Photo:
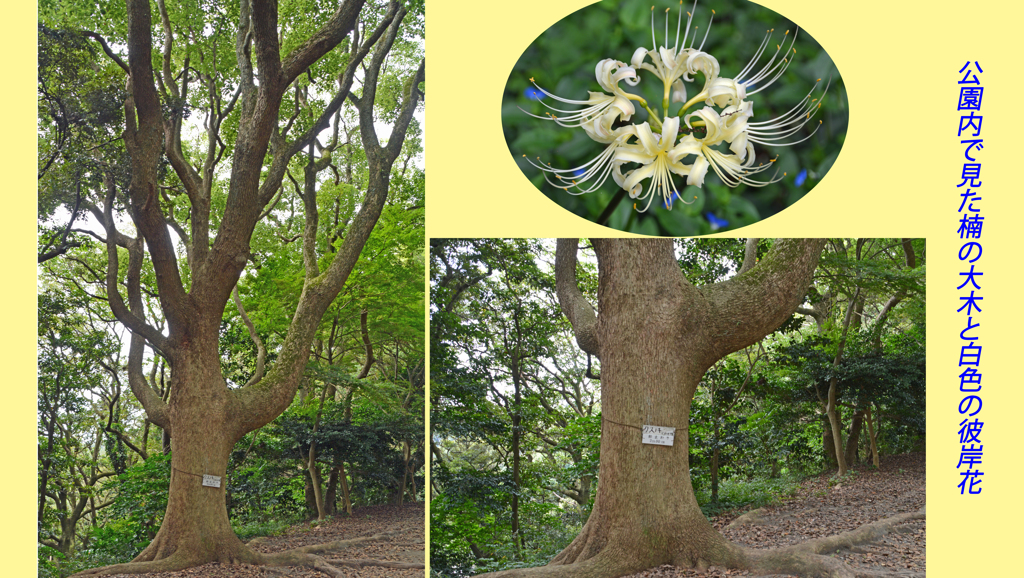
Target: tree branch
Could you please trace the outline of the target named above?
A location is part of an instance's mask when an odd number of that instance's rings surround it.
[[[705,342],[708,365],[730,353],[752,344],[779,327],[795,310],[805,296],[825,241],[821,239],[779,239],[774,242],[771,250],[759,263],[745,272],[725,281],[698,288],[710,307],[706,335],[715,337]]]
[[[237,309],[242,319],[248,330],[250,336],[257,347],[257,365],[255,373],[245,385],[245,387],[254,385],[260,381],[264,376],[265,362],[267,351],[262,340],[256,331],[254,325],[246,313],[240,299],[237,286],[233,289],[233,298]]]
[[[576,271],[578,239],[558,239],[556,246],[555,274],[556,278],[556,291],[560,307],[572,326],[577,343],[583,351],[600,359],[599,343],[596,331],[597,313],[593,306],[585,299],[577,284]]]

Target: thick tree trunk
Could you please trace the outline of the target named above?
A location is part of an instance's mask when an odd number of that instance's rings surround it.
[[[703,560],[728,558],[730,546],[704,517],[693,493],[688,464],[688,425],[691,399],[709,363],[693,355],[702,337],[685,330],[700,322],[698,311],[678,306],[685,282],[676,263],[672,244],[646,241],[613,253],[614,246],[599,250],[600,275],[598,331],[601,339],[602,399],[603,414],[599,481],[594,509],[580,535],[551,562],[556,565],[578,563],[597,558],[601,566],[625,562],[638,569],[669,563],[685,567],[700,565]],[[643,425],[676,427],[674,446],[641,444]]]
[[[212,561],[227,563],[258,563],[261,556],[243,545],[234,532],[228,519],[225,496],[227,466],[229,455],[239,436],[223,427],[232,421],[227,413],[228,390],[219,370],[219,360],[212,354],[208,360],[191,363],[184,359],[172,375],[172,396],[170,402],[170,417],[175,429],[171,442],[171,476],[168,503],[160,529],[150,545],[136,558],[135,562],[165,560],[168,568],[182,567],[182,563],[200,564]],[[219,477],[219,487],[203,486],[203,475]],[[156,571],[159,566],[150,566],[147,571]]]
[[[794,310],[805,293],[821,247],[821,242],[778,242],[763,262],[731,280],[701,289],[691,286],[679,270],[671,240],[593,240],[599,260],[599,317],[583,300],[575,281],[576,241],[559,241],[556,268],[559,303],[572,325],[581,348],[600,357],[602,372],[601,404],[603,411],[599,482],[594,509],[579,536],[545,568],[499,572],[493,576],[619,576],[666,563],[687,567],[714,565],[750,567],[752,562],[746,551],[726,541],[707,521],[696,502],[689,475],[688,430],[691,400],[703,374],[718,358],[753,343],[780,325]],[[641,444],[643,425],[676,427],[673,446]]]

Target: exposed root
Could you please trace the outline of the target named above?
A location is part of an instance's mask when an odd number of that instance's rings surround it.
[[[345,573],[320,556],[304,553],[294,553],[285,558],[278,559],[275,555],[275,561],[268,561],[268,565],[273,566],[295,566],[315,569],[334,578],[344,578]]]
[[[765,520],[763,508],[758,508],[747,512],[732,521],[726,528],[732,528],[747,525],[758,525],[763,524]]]
[[[609,555],[607,550],[596,556],[583,561],[567,564],[559,564],[554,562],[546,566],[506,570],[479,575],[477,578],[609,578],[627,575],[646,569],[647,565],[627,556],[617,556]]]
[[[391,537],[401,534],[400,530],[326,543],[303,546],[272,554],[261,554],[248,547],[261,543],[259,539],[253,540],[239,552],[238,556],[216,562],[228,564],[246,563],[266,566],[270,571],[281,572],[276,568],[291,567],[301,567],[314,569],[334,578],[341,578],[349,575],[340,568],[359,568],[373,566],[401,569],[425,569],[424,563],[368,559],[327,559],[319,554],[331,553],[372,542],[389,541]],[[138,574],[177,571],[201,565],[215,560],[202,560],[182,555],[180,550],[164,558],[153,560],[139,559],[154,553],[156,549],[148,549],[132,562],[90,569],[75,574],[72,578],[121,574]]]
[[[399,531],[391,531],[372,535],[320,544],[309,545],[295,548],[276,553],[263,555],[263,563],[271,567],[283,567],[288,566],[303,567],[315,569],[334,578],[339,578],[347,575],[338,567],[360,568],[370,566],[404,569],[425,569],[425,563],[404,562],[370,559],[327,559],[319,554],[331,553],[351,547],[379,541],[389,541],[391,537],[403,533]]]
[[[319,554],[332,552],[359,545],[380,541],[390,541],[391,537],[401,534],[401,531],[392,531],[390,532],[383,532],[372,535],[320,544],[316,544],[294,548],[271,554],[265,554],[264,557],[267,561],[275,560],[286,557],[292,554]]]
[[[404,562],[390,561],[371,559],[329,559],[330,564],[354,568],[359,568],[371,566],[401,569],[425,569],[425,563]]]
[[[744,568],[763,574],[786,573],[808,578],[854,578],[878,576],[889,576],[893,574],[868,574],[856,571],[840,560],[826,555],[843,548],[853,548],[861,544],[874,542],[894,531],[898,531],[895,527],[903,522],[925,518],[925,507],[918,511],[901,514],[863,525],[853,530],[784,548],[762,551],[746,549],[748,561]]]

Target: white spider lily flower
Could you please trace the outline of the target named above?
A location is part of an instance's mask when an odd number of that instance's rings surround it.
[[[746,97],[746,87],[743,83],[739,83],[734,79],[718,77],[706,86],[705,92],[707,93],[706,105],[713,105],[723,108],[740,104]]]
[[[707,53],[689,47],[676,54],[676,48],[667,48],[663,46],[655,50],[641,47],[636,50],[631,60],[631,64],[634,69],[639,68],[650,71],[667,85],[672,85],[678,78],[691,83],[694,79],[692,75],[698,72],[703,73],[708,81],[718,77],[720,70],[720,65],[715,57]],[[653,65],[643,61],[649,56]]]
[[[701,93],[702,95],[714,79],[719,76],[720,68],[718,61],[711,55],[702,51],[703,45],[707,38],[707,31],[700,46],[696,48],[692,46],[696,33],[690,47],[685,47],[689,36],[689,29],[693,16],[689,11],[686,32],[680,45],[679,35],[682,28],[681,20],[682,10],[680,9],[675,40],[673,47],[668,47],[668,13],[671,9],[666,9],[665,36],[665,44],[659,47],[654,29],[654,7],[652,7],[652,48],[641,47],[635,50],[631,60],[632,68],[650,71],[664,83],[664,106],[669,106],[671,90],[671,102],[685,102],[686,90],[680,79],[687,82],[694,82],[693,75],[700,71],[705,77],[705,86]],[[649,56],[651,64],[644,62]]]
[[[710,169],[730,188],[743,184],[760,187],[782,180],[777,171],[769,180],[757,180],[754,176],[773,167],[775,160],[755,165],[755,145],[784,146],[802,143],[815,134],[817,127],[802,139],[797,135],[821,107],[818,99],[811,99],[818,82],[800,103],[776,119],[754,122],[753,102],[747,98],[770,86],[789,69],[798,31],[791,36],[787,30],[773,55],[766,57],[775,29],[769,29],[751,59],[734,78],[721,77],[718,59],[702,51],[715,13],[714,9],[700,45],[695,46],[697,34],[690,38],[693,12],[688,12],[685,33],[680,9],[674,41],[669,38],[668,12],[666,8],[664,44],[657,43],[652,6],[651,30],[653,46],[636,48],[628,64],[611,58],[596,63],[595,77],[603,92],[590,92],[588,101],[562,99],[534,85],[540,92],[558,102],[580,106],[575,110],[560,110],[541,102],[552,111],[536,118],[554,121],[561,126],[583,129],[591,140],[607,145],[593,160],[573,169],[557,169],[540,161],[530,163],[542,171],[548,183],[576,195],[597,190],[609,177],[636,202],[633,209],[646,212],[657,194],[669,209],[674,197],[682,200],[672,175],[686,177],[686,184],[701,187]],[[620,89],[620,81],[636,87],[644,74],[652,74],[664,83],[662,110],[650,108],[643,98]],[[636,111],[633,100],[639,102],[649,115],[645,123],[629,124]],[[699,72],[705,83],[695,95],[689,98],[686,83],[693,82]],[[671,117],[669,108],[672,103],[684,103]],[[690,107],[703,103],[704,108],[689,113]],[[625,196],[620,193],[613,202]]]
[[[545,180],[553,186],[575,195],[592,192],[600,188],[614,170],[613,180],[618,183],[621,177],[619,166],[623,162],[616,159],[618,150],[626,146],[629,139],[636,136],[637,130],[636,125],[630,125],[617,128],[610,139],[603,142],[608,142],[608,146],[593,159],[578,167],[567,169],[555,169],[549,164],[544,164],[538,156],[537,163],[522,155],[530,164],[544,172]],[[584,189],[583,184],[590,182],[589,186]],[[553,175],[555,180],[548,176]]]
[[[598,82],[604,90],[608,91],[623,97],[627,97],[627,94],[618,86],[618,82],[624,81],[631,86],[636,86],[639,82],[636,70],[632,67],[613,59],[604,59],[598,63],[595,69],[595,75]]]
[[[729,147],[743,162],[746,158],[748,149],[752,152],[752,148],[749,144],[748,120],[753,114],[753,102],[745,101],[736,106],[730,106],[724,109],[719,115],[721,122],[722,139],[729,143]]]
[[[686,177],[690,171],[688,167],[670,158],[669,154],[675,145],[675,140],[679,130],[679,117],[671,117],[664,122],[661,134],[654,133],[648,122],[636,126],[637,144],[620,147],[615,154],[615,161],[619,163],[632,162],[639,163],[644,166],[624,173],[620,187],[627,191],[632,199],[642,200],[647,198],[647,204],[640,212],[646,212],[656,194],[660,194],[665,205],[671,205],[673,195],[678,191],[672,179],[672,173]],[[645,194],[641,181],[651,178],[650,185]],[[683,203],[688,204],[677,195]]]
[[[780,181],[782,178],[774,178],[767,181],[758,181],[749,177],[768,169],[771,165],[752,166],[754,158],[753,145],[742,138],[746,123],[747,114],[751,110],[738,110],[733,114],[724,118],[712,108],[707,107],[685,116],[684,121],[687,127],[692,131],[695,126],[702,126],[707,131],[704,137],[698,137],[693,134],[685,135],[669,154],[670,161],[677,162],[691,155],[696,157],[692,165],[688,167],[687,184],[702,187],[708,168],[712,169],[727,186],[734,187],[741,183],[757,187]],[[724,142],[730,142],[730,148],[735,154],[727,154],[715,148]],[[691,123],[691,117],[698,117],[699,123]]]
[[[799,131],[815,116],[821,105],[819,98],[812,99],[811,96],[822,79],[818,79],[811,91],[795,106],[786,113],[775,119],[759,122],[749,122],[747,130],[749,140],[754,143],[775,146],[789,146],[803,142],[812,137],[821,125],[821,120],[811,133],[799,140],[790,142],[782,142],[787,138]],[[831,78],[820,98],[824,99],[830,85]]]
[[[783,51],[783,47],[789,34],[789,30],[785,31],[782,42],[776,46],[776,51],[764,66],[755,72],[756,65],[770,44],[770,39],[775,29],[768,30],[762,42],[752,58],[740,73],[736,75],[735,82],[747,89],[757,86],[752,90],[747,90],[746,95],[753,95],[765,89],[775,82],[785,71],[789,66],[791,60],[785,57],[776,62],[780,54],[796,53],[795,43],[799,30],[798,28],[790,40],[789,47]]]
[[[531,78],[530,80],[539,91],[557,101],[568,104],[586,106],[575,111],[556,108],[542,101],[541,104],[558,114],[547,112],[547,116],[535,115],[524,110],[528,115],[545,120],[552,120],[561,126],[572,128],[578,127],[604,116],[603,125],[609,128],[605,132],[610,132],[610,126],[618,119],[628,122],[636,110],[630,99],[640,99],[623,91],[617,83],[623,80],[634,86],[638,81],[636,71],[623,63],[608,58],[598,63],[596,70],[596,77],[602,88],[611,92],[611,95],[598,92],[589,92],[590,98],[585,101],[566,99],[553,94],[543,89]]]
[[[672,85],[671,102],[687,102],[687,90],[684,83],[681,79],[676,79]]]

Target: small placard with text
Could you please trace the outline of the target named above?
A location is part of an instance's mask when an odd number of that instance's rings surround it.
[[[674,434],[676,428],[660,426],[644,425],[642,429],[642,443],[647,444],[672,446],[674,442]]]

